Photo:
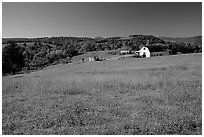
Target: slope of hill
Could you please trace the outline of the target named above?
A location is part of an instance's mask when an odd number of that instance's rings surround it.
[[[198,52],[202,52],[202,36],[194,36],[194,37],[178,38],[163,37],[159,37],[168,43],[173,43],[174,46],[176,43],[177,50],[179,49],[180,51],[178,52],[185,53],[190,53],[195,52],[193,53]]]
[[[196,54],[167,56],[151,58],[130,59],[118,61],[88,62],[87,63],[59,65],[44,70],[23,75],[2,77],[2,134],[5,135],[9,134],[42,135],[56,134],[65,135],[80,135],[84,134],[89,135],[155,135],[180,135],[197,134],[202,135],[202,54],[198,53]]]

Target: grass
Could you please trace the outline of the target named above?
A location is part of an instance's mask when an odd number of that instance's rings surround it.
[[[157,57],[146,59],[128,59],[117,61],[89,62],[81,64],[75,64],[61,65],[48,69],[43,70],[39,72],[34,72],[20,77],[16,76],[10,77],[3,77],[2,86],[2,134],[93,134],[101,135],[129,134],[133,135],[140,134],[144,135],[149,134],[192,134],[202,134],[202,75],[202,71],[201,54],[192,54],[190,55],[171,56],[161,57]]]

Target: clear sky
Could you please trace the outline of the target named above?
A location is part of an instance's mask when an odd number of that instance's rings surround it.
[[[190,3],[162,3],[156,2],[152,3],[148,2],[142,3],[137,2],[129,3],[124,2],[122,3],[97,3],[69,3],[71,2],[63,3],[21,3],[23,2],[15,3],[7,3],[3,2],[2,7],[2,27],[3,37],[33,37],[56,36],[63,36],[96,37],[126,36],[135,34],[147,34],[157,36],[182,37],[186,37],[198,35],[202,35],[202,2]]]

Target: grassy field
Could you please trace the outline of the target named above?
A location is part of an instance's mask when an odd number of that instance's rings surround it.
[[[106,135],[119,134],[202,134],[202,54],[188,54],[190,55],[169,56],[135,59],[133,58],[121,60],[96,62],[89,62],[77,64],[56,65],[40,71],[22,75],[9,76],[3,77],[2,84],[2,134],[98,134],[96,135],[104,134]]]

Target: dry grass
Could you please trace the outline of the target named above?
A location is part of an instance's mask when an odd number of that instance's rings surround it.
[[[72,66],[65,66],[53,69],[50,69],[39,72],[28,74],[22,77],[3,77],[2,110],[2,128],[3,134],[99,134],[104,134],[108,135],[113,134],[189,134],[202,134],[202,98],[201,54],[192,54],[192,55],[158,58],[154,58],[146,60],[139,59],[136,63],[132,63],[134,59],[115,61],[109,61],[80,64],[76,64]],[[178,62],[182,60],[182,63]]]

